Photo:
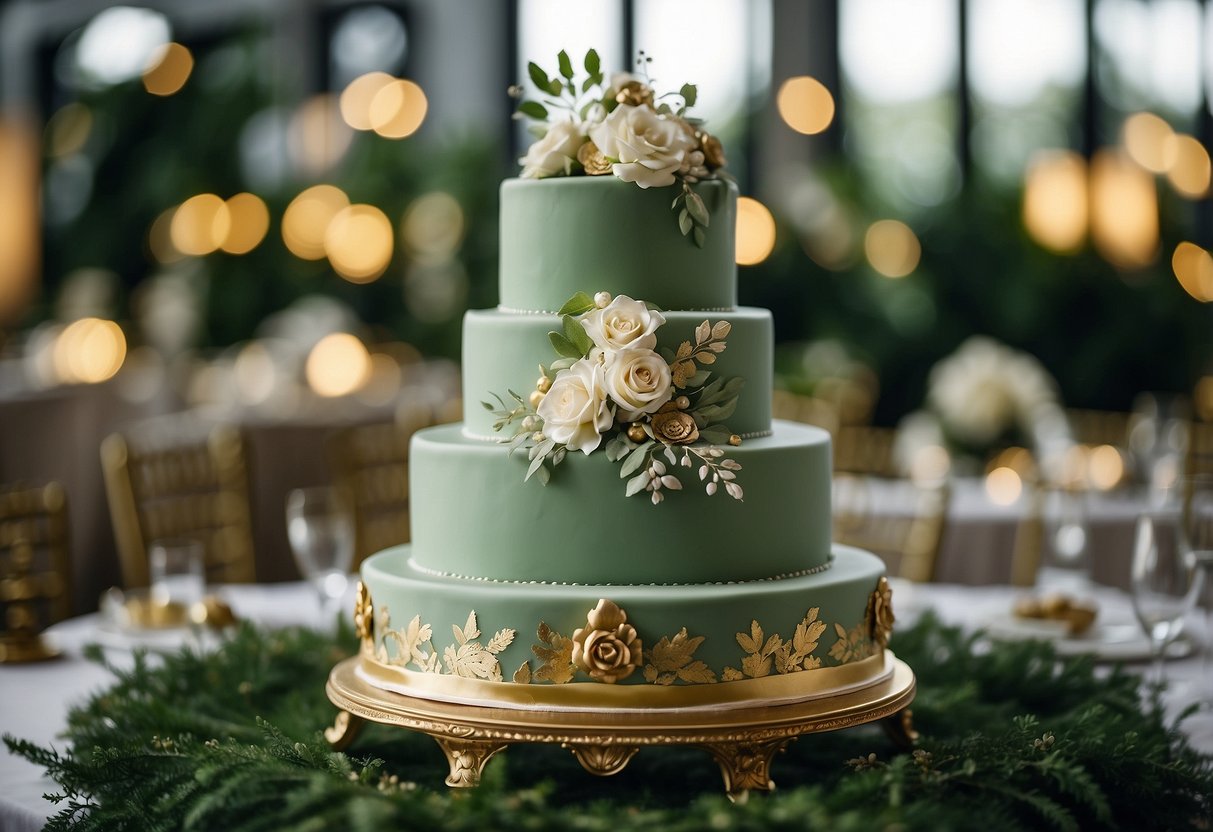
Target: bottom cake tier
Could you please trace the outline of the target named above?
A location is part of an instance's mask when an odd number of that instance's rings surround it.
[[[355,619],[365,660],[360,671],[368,682],[381,689],[432,699],[502,707],[567,709],[724,707],[799,701],[871,685],[892,671],[885,650],[894,620],[883,561],[868,552],[836,544],[828,564],[812,574],[769,580],[713,584],[606,586],[466,580],[417,570],[408,545],[383,551],[363,563]]]

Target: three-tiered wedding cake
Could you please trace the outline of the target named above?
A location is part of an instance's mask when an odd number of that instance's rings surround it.
[[[464,321],[463,382],[466,422],[423,430],[412,439],[409,465],[412,542],[377,554],[363,563],[356,621],[364,643],[363,675],[380,689],[440,700],[530,708],[647,708],[745,705],[808,699],[870,684],[891,672],[885,648],[893,624],[889,589],[878,557],[830,542],[831,439],[819,428],[771,420],[773,323],[769,310],[737,307],[734,246],[737,188],[714,173],[723,161],[716,141],[669,107],[656,107],[645,83],[627,78],[604,84],[606,107],[554,140],[555,125],[528,155],[524,176],[501,186],[500,307],[468,313]]]

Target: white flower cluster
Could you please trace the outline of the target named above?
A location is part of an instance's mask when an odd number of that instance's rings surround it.
[[[578,319],[594,345],[589,355],[558,372],[536,409],[547,438],[588,455],[599,447],[603,433],[611,428],[617,415],[624,421],[633,421],[655,412],[670,400],[673,389],[670,367],[656,351],[656,329],[666,322],[664,317],[641,302],[623,295],[611,299],[605,292],[595,296],[596,307]]]
[[[965,341],[953,354],[936,364],[929,376],[928,402],[949,432],[961,441],[976,445],[985,445],[994,441],[1007,430],[1016,427],[1030,431],[1036,413],[1057,402],[1056,384],[1038,361],[1030,355],[1016,351],[988,337],[974,336]]]

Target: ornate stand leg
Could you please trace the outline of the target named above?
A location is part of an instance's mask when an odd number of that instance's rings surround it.
[[[330,744],[335,751],[343,751],[350,745],[357,736],[365,723],[363,719],[344,710],[339,710],[332,726],[325,728],[324,733],[325,740]]]
[[[442,749],[448,760],[450,772],[445,781],[448,786],[455,788],[471,788],[478,785],[485,765],[494,754],[506,747],[505,743],[487,741],[465,740],[434,736],[435,740]]]
[[[907,751],[913,749],[919,736],[913,725],[911,709],[905,709],[881,720],[881,724],[889,737],[900,749]]]
[[[569,748],[583,768],[590,773],[599,776],[607,776],[616,774],[623,770],[631,759],[639,750],[638,746],[609,744],[601,745],[588,745],[564,743],[564,747]]]
[[[776,752],[784,750],[792,737],[765,742],[726,742],[709,744],[705,746],[720,766],[726,791],[731,801],[743,804],[751,791],[769,792],[776,786],[770,776],[771,761]]]

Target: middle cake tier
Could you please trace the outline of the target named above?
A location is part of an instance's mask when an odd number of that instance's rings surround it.
[[[607,585],[705,583],[772,579],[804,574],[827,564],[830,550],[830,438],[824,430],[794,423],[774,422],[772,435],[722,449],[740,465],[736,480],[744,487],[744,502],[730,498],[722,490],[709,497],[694,469],[679,468],[684,487],[655,506],[643,495],[627,496],[619,465],[598,454],[573,453],[553,472],[551,484],[522,480],[528,465],[525,451],[509,456],[504,445],[466,436],[462,425],[446,425],[419,431],[412,440],[409,465],[413,557],[416,567],[427,574],[483,580]]]
[[[547,333],[561,330],[561,319],[555,315],[511,313],[495,310],[475,310],[465,314],[463,337],[463,395],[468,433],[484,438],[493,438],[493,415],[480,406],[481,401],[496,404],[491,394],[506,396],[509,389],[525,397],[534,389],[541,364],[548,365],[558,357],[552,349]],[[726,313],[712,312],[663,311],[666,322],[658,331],[658,346],[674,351],[682,341],[694,339],[695,328],[705,320],[729,322],[732,328],[725,348],[711,367],[713,378],[741,377],[745,380],[734,414],[725,421],[730,429],[744,438],[768,433],[771,425],[771,394],[773,379],[773,326],[769,310],[743,307]]]

